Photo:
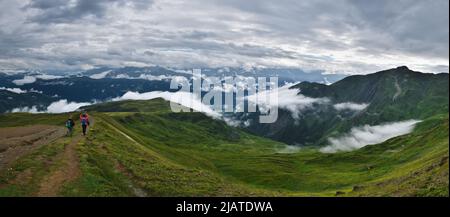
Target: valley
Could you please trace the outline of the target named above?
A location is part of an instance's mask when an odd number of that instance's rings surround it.
[[[168,98],[138,97],[157,89],[165,90],[168,81],[149,82],[142,79],[119,80],[123,94],[132,87],[149,92],[135,94],[137,98],[113,100],[91,103],[79,103],[69,106],[62,103],[47,107],[47,111],[38,111],[50,98],[42,97],[36,92],[21,93],[17,89],[1,90],[8,95],[0,95],[0,100],[8,101],[10,96],[23,98],[34,109],[19,109],[11,113],[0,113],[0,196],[209,196],[448,196],[449,117],[448,112],[448,74],[426,74],[410,70],[405,66],[366,75],[353,75],[328,85],[306,81],[281,88],[279,116],[275,123],[267,124],[257,123],[258,113],[226,113],[219,115],[197,112],[172,112]],[[100,94],[99,89],[114,85],[105,96],[116,97],[118,93],[116,78],[100,78],[98,74],[102,76],[116,76],[119,72],[99,70],[86,75],[96,78],[80,77],[70,78],[76,90],[89,97]],[[81,111],[87,111],[92,119],[87,136],[82,136],[78,117]],[[72,137],[65,137],[64,121],[69,117],[75,119],[75,130]],[[57,80],[38,80],[29,85],[46,85]],[[59,91],[64,90],[53,87],[47,91]],[[3,104],[3,109],[10,105]]]
[[[85,108],[95,120],[95,126],[90,129],[88,136],[77,141],[77,135],[72,138],[62,137],[28,154],[21,157],[8,168],[0,173],[0,196],[38,196],[40,187],[51,174],[66,170],[69,157],[62,153],[73,148],[79,161],[76,167],[80,171],[80,175],[73,179],[68,179],[54,192],[55,196],[235,196],[448,196],[448,114],[432,116],[418,124],[412,133],[391,139],[380,144],[365,147],[355,151],[330,154],[322,153],[312,148],[306,148],[294,153],[278,153],[286,146],[282,143],[249,134],[237,128],[230,127],[222,121],[212,119],[200,113],[171,113],[168,102],[161,99],[146,101],[127,101],[106,103]],[[32,114],[17,113],[0,116],[2,127],[13,127],[43,123],[59,126],[66,115]],[[75,134],[81,133],[77,128]]]
[[[447,205],[449,196],[449,117],[450,113],[449,0],[344,0],[339,2],[327,0],[240,1],[232,0],[24,0],[0,0],[0,200],[0,209],[18,215],[23,211],[61,216],[78,213],[103,216],[108,212],[119,215],[216,216],[258,216],[347,215],[439,215]]]

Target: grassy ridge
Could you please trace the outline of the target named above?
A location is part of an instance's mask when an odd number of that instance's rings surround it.
[[[91,131],[89,136],[85,143],[79,146],[83,176],[78,180],[65,186],[65,190],[61,194],[69,196],[105,196],[109,195],[124,196],[192,196],[207,195],[211,196],[218,195],[249,195],[253,194],[272,195],[272,193],[250,188],[238,183],[228,182],[222,177],[212,171],[200,169],[190,165],[186,165],[172,160],[155,151],[152,143],[147,143],[131,132],[123,133],[123,127],[107,116],[100,114],[94,114],[96,118],[96,124],[95,129]]]
[[[286,146],[277,142],[248,134],[240,130],[228,126],[221,121],[212,119],[200,113],[171,113],[166,102],[159,100],[133,102],[116,102],[102,105],[100,113],[91,108],[91,114],[95,119],[95,125],[89,133],[88,137],[78,144],[77,149],[82,174],[77,180],[65,184],[60,190],[60,195],[71,196],[226,196],[266,195],[271,196],[281,195],[292,196],[332,196],[336,195],[365,196],[448,196],[448,114],[434,116],[419,123],[412,133],[391,139],[380,144],[365,147],[356,151],[331,154],[320,153],[315,149],[304,149],[294,153],[280,153]],[[54,143],[43,147],[33,153],[18,160],[9,171],[0,171],[0,195],[18,195],[23,196],[36,194],[36,187],[45,175],[60,167],[57,160],[51,161],[53,155],[62,151],[69,139],[63,138]],[[50,124],[59,124],[59,120],[68,115],[47,115],[9,114],[4,116],[0,116],[0,120],[8,125],[31,124],[45,120]],[[32,181],[20,183],[10,181],[21,177],[25,170]]]
[[[281,144],[268,140],[252,136],[242,132],[234,132],[224,124],[210,119],[199,113],[173,113],[154,110],[155,112],[128,113],[124,112],[105,113],[110,117],[109,122],[113,123],[123,131],[162,156],[180,164],[191,167],[215,172],[231,180],[246,184],[254,188],[259,188],[289,195],[334,195],[338,190],[348,192],[356,186],[360,191],[366,182],[368,186],[375,181],[382,181],[387,177],[403,177],[422,169],[413,165],[425,166],[431,163],[425,157],[439,161],[448,156],[448,115],[436,116],[419,124],[416,131],[409,135],[393,139],[381,144],[364,148],[353,152],[333,154],[323,154],[314,149],[306,150],[291,154],[282,154],[277,152],[282,148]],[[229,134],[240,134],[237,138]],[[448,189],[444,183],[440,183],[444,188]],[[417,194],[415,190],[408,194]],[[409,149],[402,149],[406,145]],[[404,171],[392,173],[397,170]]]

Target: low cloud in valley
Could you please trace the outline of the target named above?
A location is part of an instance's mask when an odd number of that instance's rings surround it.
[[[421,121],[415,120],[409,120],[405,121],[395,122],[372,126],[366,125],[359,127],[355,127],[351,129],[349,133],[343,135],[338,137],[332,137],[328,139],[330,145],[324,147],[320,149],[321,152],[328,153],[333,153],[339,151],[350,151],[364,147],[364,146],[376,144],[383,142],[391,138],[409,133],[413,130],[414,126]]]

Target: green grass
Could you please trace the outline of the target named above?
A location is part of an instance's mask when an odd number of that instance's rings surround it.
[[[298,144],[316,146],[326,145],[330,137],[350,131],[354,126],[377,125],[388,122],[394,122],[412,119],[423,120],[435,115],[449,113],[449,80],[448,73],[436,74],[429,74],[410,71],[406,68],[397,68],[371,74],[349,76],[330,85],[306,82],[298,84],[291,88],[298,88],[303,95],[315,98],[322,97],[330,99],[331,104],[316,105],[313,109],[303,111],[298,120],[291,119],[291,112],[280,110],[277,123],[271,124],[252,124],[247,129],[256,134],[265,136],[291,144]],[[362,112],[350,111],[337,111],[332,105],[345,102],[362,103],[369,104]],[[400,89],[398,93],[397,84]],[[274,131],[275,126],[278,130]]]
[[[220,195],[248,195],[252,193],[249,189],[236,183],[227,182],[220,176],[213,172],[195,168],[178,163],[168,159],[144,145],[131,140],[125,136],[118,133],[118,129],[107,120],[108,118],[100,114],[95,114],[96,119],[95,128],[91,132],[85,143],[79,146],[79,151],[81,158],[82,177],[74,182],[66,185],[63,194],[67,196],[135,196],[135,190],[139,189],[149,196],[181,196]],[[255,192],[263,192],[256,189]]]
[[[39,189],[42,179],[52,171],[56,170],[62,164],[61,159],[57,159],[57,155],[63,151],[65,146],[69,143],[70,139],[68,138],[63,138],[44,146],[29,154],[22,157],[13,163],[11,167],[0,172],[0,196],[32,196],[36,194]]]
[[[227,126],[224,122],[212,119],[200,113],[171,113],[162,101],[142,101],[147,108],[134,109],[141,103],[115,102],[110,107],[102,105],[101,112],[90,111],[95,120],[95,125],[77,147],[82,175],[78,179],[64,185],[60,193],[64,196],[249,196],[334,196],[337,191],[344,192],[343,196],[448,196],[448,114],[434,116],[419,123],[412,133],[394,138],[380,144],[365,147],[356,151],[331,154],[324,154],[313,148],[303,149],[295,153],[286,154],[277,152],[285,146],[274,141],[249,134],[238,129]],[[47,168],[44,163],[46,159],[53,159],[55,154],[61,151],[67,141],[63,139],[52,144],[45,146],[31,154],[20,159],[15,164],[12,171],[0,171],[0,195],[10,196],[15,195],[20,196],[33,195],[40,180],[50,171],[58,168],[58,162]],[[34,116],[22,114],[8,114],[0,119],[10,121],[8,125],[14,125],[14,119],[20,119],[16,123],[29,124],[42,120],[56,124],[67,115],[49,115],[41,114]],[[34,180],[20,185],[7,182],[28,168]]]
[[[77,120],[75,113],[55,114],[42,114],[20,113],[11,113],[9,114],[0,114],[0,119],[1,127],[8,127],[23,126],[39,124],[55,125],[60,126],[65,126],[66,120],[70,117],[74,118],[74,120]]]

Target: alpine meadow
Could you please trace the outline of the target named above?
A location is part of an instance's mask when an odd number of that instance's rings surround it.
[[[362,0],[267,1],[151,0],[129,1],[47,0],[0,0],[0,197],[184,197],[168,202],[175,213],[206,214],[218,211],[220,204],[208,203],[206,198],[230,198],[222,201],[226,214],[269,213],[280,209],[270,198],[353,197],[449,197],[449,64],[448,53],[449,13],[447,0],[366,1]],[[192,196],[206,202],[194,205]]]

